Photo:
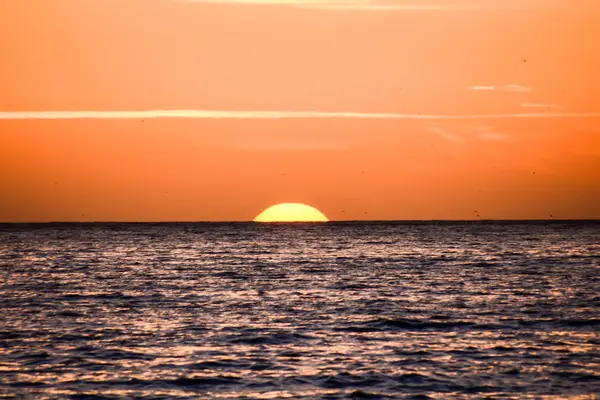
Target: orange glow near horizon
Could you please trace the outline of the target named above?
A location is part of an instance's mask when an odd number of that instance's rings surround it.
[[[251,221],[262,207],[287,199],[316,205],[332,220],[505,219],[600,219],[600,55],[596,38],[600,37],[600,2],[552,0],[375,0],[357,3],[343,0],[261,0],[243,5],[240,0],[213,2],[177,0],[23,0],[0,2],[0,37],[0,55],[0,222],[93,221]]]
[[[296,203],[282,203],[269,207],[254,218],[254,222],[327,222],[328,219],[322,212],[315,208],[304,204]]]

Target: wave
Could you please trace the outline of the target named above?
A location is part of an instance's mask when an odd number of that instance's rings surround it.
[[[220,375],[218,376],[196,376],[188,377],[184,376],[171,379],[160,379],[150,380],[133,378],[121,380],[106,380],[100,381],[93,380],[71,381],[64,382],[64,384],[76,384],[99,385],[108,387],[113,386],[131,386],[142,387],[159,385],[178,386],[182,387],[195,386],[212,386],[237,385],[241,383],[242,379],[236,376],[230,376]]]
[[[227,339],[228,343],[253,345],[272,344],[290,344],[315,339],[311,336],[296,333],[282,332],[276,333],[254,334],[243,334],[231,337]]]
[[[395,330],[448,330],[471,327],[476,324],[466,321],[436,321],[421,319],[399,319],[377,318],[363,323],[360,325],[352,325],[334,328],[333,330],[351,332],[369,332]]]

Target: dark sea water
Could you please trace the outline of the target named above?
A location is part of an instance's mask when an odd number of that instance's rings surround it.
[[[600,222],[467,222],[459,223],[193,224],[96,224],[0,225],[0,397],[44,399],[180,398],[207,399],[293,399],[391,398],[590,399],[600,393]]]

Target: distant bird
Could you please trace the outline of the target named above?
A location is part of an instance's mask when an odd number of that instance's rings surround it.
[[[553,218],[553,214],[549,214],[549,217],[552,218]]]
[[[533,175],[536,175],[536,172],[534,170]]]
[[[522,62],[525,63],[528,61],[525,59],[523,59]]]

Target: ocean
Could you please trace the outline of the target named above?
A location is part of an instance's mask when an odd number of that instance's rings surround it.
[[[0,224],[0,398],[63,399],[388,399],[528,399],[591,399],[600,394],[600,222],[589,221],[477,222],[335,222],[316,224],[202,223],[146,224]]]

